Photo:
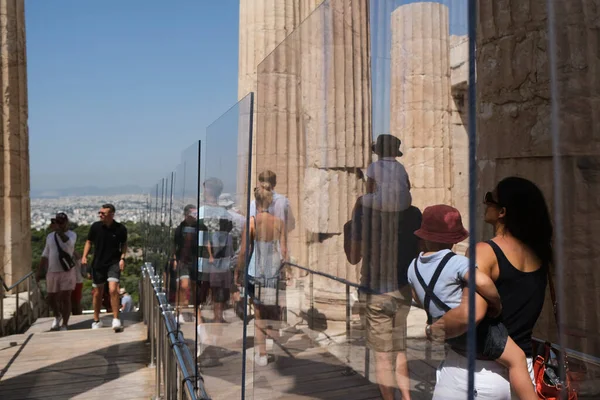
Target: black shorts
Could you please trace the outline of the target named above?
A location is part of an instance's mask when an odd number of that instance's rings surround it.
[[[121,273],[119,263],[115,263],[107,267],[98,268],[94,267],[92,269],[92,275],[93,287],[103,286],[107,282],[119,282]]]
[[[487,317],[477,325],[477,358],[485,360],[497,360],[504,352],[508,339],[508,332],[506,326],[497,319],[492,319]],[[467,353],[467,333],[456,338],[449,339],[448,342],[456,352],[465,356]]]
[[[197,300],[199,305],[206,304],[209,298],[209,294],[213,303],[226,303],[230,298],[231,293],[230,289],[231,285],[231,277],[229,272],[223,273],[199,273],[199,279],[197,282],[198,287],[197,290]]]

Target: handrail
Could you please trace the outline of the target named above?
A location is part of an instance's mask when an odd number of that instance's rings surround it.
[[[349,296],[349,292],[348,288],[351,287],[357,288],[361,292],[378,294],[379,293],[366,287],[335,276],[330,274],[318,271],[290,262],[284,262],[284,266],[286,265],[303,270],[309,273],[327,278],[346,285],[347,297]],[[600,367],[600,358],[571,349],[566,348],[565,351],[570,358],[575,359]],[[349,335],[349,319],[350,317],[348,307],[349,309],[349,299],[347,298],[347,311],[346,320],[347,335]],[[559,351],[560,345],[554,343],[550,343],[552,347]],[[546,341],[533,336],[532,340],[542,343]],[[422,309],[422,306],[412,300],[412,305]],[[311,291],[312,293],[312,280],[311,282]],[[313,295],[311,294],[311,303]]]
[[[34,271],[30,271],[26,275],[10,286],[7,286],[3,278],[0,276],[0,282],[2,282],[2,286],[0,288],[0,336],[3,336],[7,333],[5,329],[3,321],[4,309],[4,298],[5,292],[11,291],[16,288],[15,301],[15,311],[13,321],[13,333],[19,333],[22,328],[22,325],[20,319],[20,292],[19,287],[22,283],[27,282],[27,286],[26,290],[27,296],[27,302],[32,311],[27,313],[27,322],[30,326],[40,315],[40,304],[44,304],[39,288],[33,278],[34,276]]]
[[[4,287],[5,291],[10,291],[22,283],[27,279],[34,274],[34,271],[32,270],[19,280],[15,283],[9,287],[6,284],[3,278],[0,275],[0,282],[2,282],[2,286]]]
[[[146,262],[142,268],[142,312],[148,327],[148,335],[151,346],[151,366],[156,367],[156,397],[160,399],[162,394],[167,398],[184,398],[184,392],[189,400],[210,400],[210,396],[207,394],[202,377],[195,377],[195,363],[189,348],[182,333],[177,328],[173,308],[168,302],[162,286],[162,279],[155,274],[155,270],[151,263]]]

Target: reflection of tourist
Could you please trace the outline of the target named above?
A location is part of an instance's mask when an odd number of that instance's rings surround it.
[[[349,263],[356,264],[362,260],[361,285],[367,292],[366,308],[367,334],[367,346],[375,352],[377,380],[383,399],[394,399],[395,387],[399,388],[403,399],[410,399],[410,385],[406,353],[407,319],[411,304],[411,291],[407,279],[407,271],[411,261],[418,254],[419,242],[414,233],[421,225],[421,212],[415,207],[410,207],[404,211],[384,211],[373,206],[378,201],[376,193],[369,193],[358,199],[352,214],[352,219],[345,227],[345,249]],[[401,207],[390,205],[392,209]]]
[[[235,202],[230,194],[223,194],[219,197],[218,206],[224,207],[231,216],[233,224],[233,228],[231,234],[232,238],[233,254],[231,260],[231,269],[233,270],[237,266],[238,258],[241,246],[241,237],[246,221],[246,217],[241,214],[234,206]],[[233,303],[240,300],[240,293],[237,287],[236,282],[232,282],[231,295]]]
[[[511,177],[500,181],[494,191],[486,194],[484,200],[486,206],[485,221],[494,226],[495,236],[491,241],[477,243],[476,262],[478,270],[490,276],[495,283],[501,297],[502,307],[501,317],[511,337],[526,355],[529,371],[532,376],[532,332],[544,304],[548,270],[552,261],[552,239],[553,231],[547,205],[540,189],[533,183],[523,178]],[[444,362],[438,369],[434,399],[466,399],[468,374],[466,357],[460,354],[460,349],[450,348]],[[505,368],[495,362],[477,359],[475,367],[475,387],[481,399],[510,399],[510,386]],[[429,328],[433,338],[456,337],[465,333],[468,326],[468,289],[464,288],[460,306],[449,311]],[[486,316],[487,302],[480,296],[476,294],[476,324]]]
[[[382,134],[377,137],[377,141],[373,146],[373,152],[378,155],[378,160],[369,165],[367,171],[367,192],[374,194],[372,206],[379,210],[388,211],[402,211],[408,209],[412,202],[410,181],[405,167],[395,159],[404,155],[400,150],[401,140],[392,135]]]
[[[174,235],[174,251],[173,270],[176,271],[176,305],[180,308],[179,323],[184,323],[185,319],[181,310],[187,308],[189,299],[188,294],[191,269],[194,264],[196,258],[194,252],[197,241],[197,236],[196,232],[198,211],[196,206],[189,204],[184,207],[184,219],[175,230]]]
[[[295,227],[295,219],[288,199],[274,190],[277,183],[277,179],[276,175],[273,171],[267,170],[260,173],[258,178],[259,184],[267,183],[270,185],[272,193],[272,202],[269,204],[267,209],[270,214],[284,221],[285,227],[287,232],[292,231]],[[255,200],[252,200],[250,207],[250,216],[256,216],[257,209]]]
[[[273,323],[281,320],[281,290],[285,289],[285,282],[281,278],[281,268],[286,258],[287,251],[285,225],[284,221],[269,212],[269,207],[273,201],[271,186],[268,182],[263,182],[254,191],[257,215],[250,218],[250,230],[249,234],[251,247],[247,247],[245,229],[242,235],[242,250],[238,260],[237,281],[243,276],[244,268],[245,252],[250,250],[251,256],[247,273],[249,280],[246,286],[250,297],[255,307],[255,342],[257,349],[255,356],[255,361],[258,366],[264,366],[268,364],[268,359],[266,347],[266,335],[276,339],[279,335],[278,330],[274,329]]]
[[[451,206],[443,205],[436,205],[424,209],[422,227],[414,233],[423,240],[425,251],[418,256],[411,265],[408,272],[409,281],[413,289],[413,297],[426,311],[429,324],[443,316],[445,312],[460,305],[463,287],[467,285],[469,270],[469,259],[451,252],[452,246],[468,238],[468,232],[464,229],[459,211]],[[511,383],[519,399],[526,400],[537,400],[528,372],[524,353],[508,335],[505,325],[496,318],[489,318],[477,328],[477,353],[489,360],[495,360],[508,368]],[[487,300],[492,317],[497,317],[502,309],[499,293],[490,277],[480,271],[475,271],[476,291]],[[466,335],[451,341],[455,348],[462,348],[463,352],[467,352],[467,340]]]
[[[231,233],[233,229],[233,224],[231,216],[224,207],[219,206],[218,201],[223,189],[223,182],[217,178],[208,178],[204,183],[204,204],[198,211],[198,241],[199,247],[197,276],[198,292],[198,304],[202,305],[207,303],[209,296],[212,301],[213,309],[213,321],[217,323],[224,323],[224,308],[230,297],[230,291],[233,280],[231,266],[231,259],[233,255],[233,247]],[[199,350],[201,353],[209,338],[205,328],[201,308],[198,311],[198,336],[201,346]],[[200,362],[202,366],[211,366],[215,364],[215,360],[205,356]]]

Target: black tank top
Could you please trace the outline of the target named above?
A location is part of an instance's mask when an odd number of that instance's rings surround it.
[[[501,317],[508,330],[509,335],[524,352],[527,357],[532,357],[532,331],[541,313],[543,307],[547,282],[547,266],[545,265],[533,272],[523,272],[515,268],[509,261],[504,253],[496,243],[490,240],[486,242],[492,247],[497,259],[499,268],[499,276],[495,283],[501,298],[503,309]]]

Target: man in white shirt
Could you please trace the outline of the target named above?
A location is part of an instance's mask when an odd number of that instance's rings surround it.
[[[258,178],[259,182],[269,182],[273,190],[272,189],[273,196],[273,200],[268,209],[269,213],[284,221],[287,232],[291,232],[295,227],[295,219],[289,203],[289,199],[274,191],[277,181],[276,175],[273,171],[265,170],[259,174]],[[250,207],[250,217],[256,216],[256,205],[255,200],[252,200]]]
[[[59,260],[60,255],[57,245],[69,256],[73,257],[77,236],[75,232],[69,230],[69,221],[66,213],[58,213],[55,218],[51,220],[52,224],[51,227],[53,231],[47,237],[40,264],[40,270],[47,269],[46,279],[47,283],[48,301],[55,317],[51,329],[56,330],[66,331],[68,327],[68,323],[71,312],[71,292],[75,289],[76,281],[76,268],[65,269]]]

